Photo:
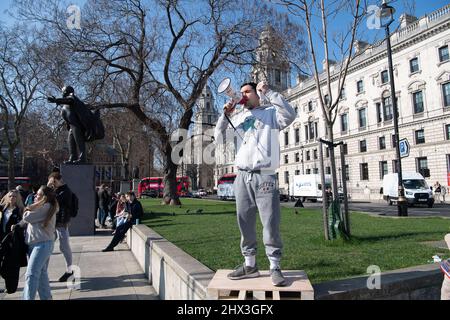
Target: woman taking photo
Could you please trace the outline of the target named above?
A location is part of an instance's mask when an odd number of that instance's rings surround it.
[[[24,210],[24,206],[19,192],[15,190],[11,190],[6,194],[0,202],[0,242],[4,239],[7,234],[11,231],[11,227],[16,224],[20,221]]]
[[[26,274],[26,281],[23,296],[23,300],[34,300],[37,292],[39,292],[39,296],[41,300],[52,300],[48,275],[47,271],[50,257],[53,250],[55,238],[55,232],[56,214],[59,208],[54,191],[50,188],[46,186],[41,186],[36,195],[35,203],[25,209],[22,221],[15,226],[26,227],[26,231],[25,242],[29,245],[28,256],[29,256]]]

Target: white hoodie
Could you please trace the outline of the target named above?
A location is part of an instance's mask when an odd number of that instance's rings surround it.
[[[237,136],[237,151],[235,163],[238,169],[249,171],[261,170],[263,173],[274,174],[279,165],[280,150],[279,145],[279,132],[291,124],[296,119],[296,112],[279,93],[269,90],[266,94],[269,103],[251,110],[244,108],[235,112],[229,117],[238,133],[230,132],[232,128],[224,114],[219,117],[217,124],[215,128],[214,136],[216,143],[223,143],[224,132],[227,132],[227,139],[232,136]]]

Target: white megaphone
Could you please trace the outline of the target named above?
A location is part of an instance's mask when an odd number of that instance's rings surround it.
[[[245,104],[247,101],[246,97],[242,96],[242,94],[238,93],[232,88],[231,83],[231,79],[229,78],[225,78],[225,79],[221,81],[218,87],[218,93],[220,94],[224,94],[231,98],[233,103],[236,104]]]

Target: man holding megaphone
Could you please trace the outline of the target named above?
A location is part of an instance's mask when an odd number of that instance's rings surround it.
[[[282,243],[279,231],[280,217],[280,203],[275,171],[279,166],[280,153],[279,148],[279,132],[291,124],[296,117],[296,113],[282,95],[269,89],[267,83],[263,81],[257,84],[252,82],[243,84],[240,90],[241,95],[240,101],[236,94],[232,95],[228,82],[223,85],[219,86],[219,92],[227,94],[233,99],[224,105],[224,113],[218,120],[214,134],[216,142],[220,142],[223,135],[230,125],[238,135],[237,151],[235,161],[238,171],[234,186],[238,223],[241,234],[241,249],[245,262],[227,276],[233,280],[258,277],[259,273],[256,263],[256,249],[257,244],[256,231],[256,214],[258,210],[263,227],[263,238],[266,254],[270,262],[270,272],[273,285],[282,286],[287,283],[281,271],[280,264],[282,252]],[[235,112],[236,104],[241,104],[245,107],[239,112]]]

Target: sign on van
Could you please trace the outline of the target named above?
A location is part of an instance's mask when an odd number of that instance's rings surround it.
[[[409,155],[410,147],[407,139],[406,138],[399,140],[400,157],[403,158],[408,157]]]

